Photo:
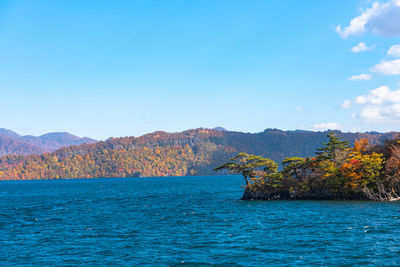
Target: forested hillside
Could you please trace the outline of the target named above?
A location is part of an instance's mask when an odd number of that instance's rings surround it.
[[[214,174],[213,168],[217,166],[239,152],[245,152],[271,158],[279,162],[285,157],[298,156],[308,156],[313,154],[316,148],[326,141],[327,132],[295,131],[284,131],[273,129],[268,129],[263,132],[254,134],[201,128],[177,133],[156,132],[138,137],[129,137],[113,138],[92,144],[64,147],[54,152],[37,155],[20,156],[16,155],[8,155],[0,158],[0,179],[4,180],[13,179],[42,179],[75,178],[118,177],[151,176],[207,175]],[[367,138],[371,144],[380,144],[385,140],[394,138],[398,133],[347,133],[335,132],[340,136],[352,143],[358,138]]]

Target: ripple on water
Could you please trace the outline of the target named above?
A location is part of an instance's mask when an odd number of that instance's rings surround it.
[[[355,201],[256,201],[248,202],[239,200],[242,194],[242,181],[239,176],[217,177],[144,178],[8,182],[0,183],[0,265],[131,265],[135,264],[185,266],[206,266],[325,265],[335,266],[348,265],[400,265],[400,203],[382,203]]]

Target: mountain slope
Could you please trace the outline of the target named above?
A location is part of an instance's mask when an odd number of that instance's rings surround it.
[[[54,151],[60,148],[65,146],[76,145],[80,145],[86,143],[94,143],[98,141],[86,137],[82,138],[78,137],[65,132],[59,133],[49,133],[38,137],[29,135],[25,136],[21,136],[13,131],[7,129],[1,128],[0,131],[0,156],[11,154],[27,155],[32,154],[40,154],[46,152]]]
[[[62,147],[73,145],[80,145],[86,143],[94,143],[98,141],[90,138],[85,137],[81,138],[66,132],[55,132],[53,133],[49,133],[42,135],[38,137],[32,136],[23,136],[22,139],[31,144],[35,144],[47,151],[54,151]]]
[[[138,137],[111,138],[107,140],[91,144],[64,147],[54,152],[40,155],[18,156],[11,155],[0,158],[0,179],[41,179],[74,178],[117,177],[148,176],[195,175],[205,175],[214,174],[213,168],[219,165],[238,152],[245,152],[269,157],[279,162],[285,157],[296,156],[310,156],[314,154],[316,148],[326,141],[326,132],[294,131],[284,131],[273,129],[268,129],[263,132],[254,134],[201,128],[177,133],[156,132]],[[379,144],[388,139],[393,139],[399,133],[347,133],[337,132],[337,134],[353,143],[357,138],[368,138],[371,144]]]
[[[0,136],[3,136],[11,138],[18,138],[22,137],[13,131],[8,129],[2,128],[0,128]]]
[[[9,154],[21,154],[25,155],[32,154],[38,154],[43,153],[46,151],[40,147],[36,145],[25,142],[20,140],[20,139],[7,136],[4,136],[0,135],[0,156],[1,156]]]

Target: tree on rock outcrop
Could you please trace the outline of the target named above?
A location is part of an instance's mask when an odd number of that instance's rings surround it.
[[[244,178],[247,186],[250,181],[260,176],[264,176],[266,174],[276,173],[278,168],[278,164],[274,161],[268,158],[264,158],[260,156],[252,155],[245,153],[240,153],[232,158],[226,163],[214,169],[215,171],[223,170],[227,170],[233,173],[241,174]]]

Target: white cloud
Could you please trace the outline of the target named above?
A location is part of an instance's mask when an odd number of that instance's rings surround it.
[[[387,86],[382,86],[375,89],[371,90],[366,94],[355,97],[353,101],[347,104],[350,105],[354,103],[358,108],[358,112],[351,114],[353,118],[357,117],[371,122],[400,122],[400,89],[391,91]]]
[[[301,107],[296,107],[296,111],[298,112],[302,112],[304,109]]]
[[[368,47],[364,42],[360,42],[357,46],[352,47],[351,51],[355,53],[363,52],[368,50],[372,49],[372,47]]]
[[[399,75],[400,73],[400,59],[395,59],[397,60],[386,61],[382,61],[374,66],[371,70],[385,75]]]
[[[395,57],[400,57],[400,45],[394,45],[392,46],[391,46],[387,53],[387,55]]]
[[[319,131],[332,130],[340,129],[341,127],[342,126],[338,123],[334,122],[327,122],[329,123],[324,123],[316,124],[313,126],[313,130]]]
[[[362,74],[358,75],[354,75],[352,76],[347,80],[362,80],[366,81],[370,80],[371,76],[372,75],[366,74]]]
[[[341,108],[344,109],[350,109],[351,107],[351,102],[352,104],[351,100],[346,100],[341,104]]]
[[[336,30],[340,35],[343,38],[353,35],[359,35],[368,32],[384,36],[395,36],[400,35],[400,0],[393,0],[384,3],[374,2],[371,7],[363,11],[361,15],[352,19],[347,27],[342,27],[342,25],[337,25]]]

